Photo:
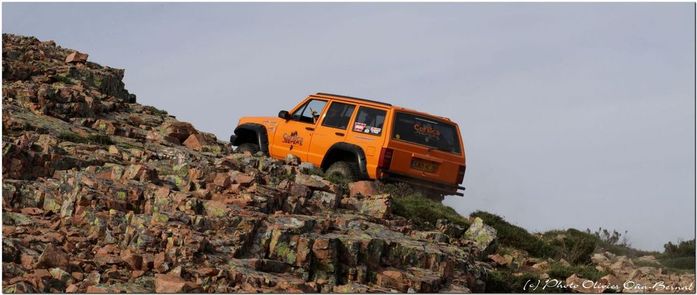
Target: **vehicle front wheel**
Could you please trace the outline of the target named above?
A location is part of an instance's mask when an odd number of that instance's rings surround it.
[[[354,162],[339,161],[334,163],[326,170],[325,175],[330,176],[337,176],[341,177],[350,182],[355,181],[358,177],[358,165]]]
[[[255,154],[260,150],[258,145],[253,143],[242,143],[237,147],[236,151],[240,153],[245,153],[243,152],[248,151],[253,155]]]

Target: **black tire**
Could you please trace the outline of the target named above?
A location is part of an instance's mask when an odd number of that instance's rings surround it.
[[[236,151],[240,153],[244,153],[245,151],[249,151],[252,155],[256,154],[260,149],[258,145],[253,143],[242,143],[237,147]]]
[[[329,176],[332,175],[337,175],[345,179],[350,182],[352,182],[358,179],[358,164],[354,162],[338,161],[329,166],[329,168],[325,171],[325,175]]]

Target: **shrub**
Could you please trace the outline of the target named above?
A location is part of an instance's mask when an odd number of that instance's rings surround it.
[[[109,136],[104,134],[92,134],[86,137],[83,137],[75,133],[71,132],[63,132],[58,135],[58,138],[62,140],[67,141],[78,143],[89,144],[110,145],[114,143]]]
[[[75,133],[71,132],[61,132],[58,136],[58,138],[64,141],[68,141],[78,143],[87,143],[87,140],[83,137]]]
[[[532,292],[536,291],[539,292],[542,290],[534,290],[524,289],[525,285],[529,281],[534,285],[539,279],[536,275],[528,273],[524,274],[521,276],[514,276],[510,271],[504,270],[494,270],[487,273],[485,280],[485,293],[511,293]],[[555,291],[552,289],[548,289],[544,291]]]
[[[686,256],[682,257],[666,257],[658,258],[662,265],[672,269],[687,270],[695,270],[695,256]]]
[[[650,261],[638,260],[634,260],[633,262],[635,266],[642,267],[654,267],[658,268],[664,266],[660,264],[661,263]]]
[[[149,112],[154,115],[163,116],[167,116],[168,114],[168,112],[167,111],[158,109],[152,106],[144,106],[144,110],[147,112]]]
[[[66,84],[74,84],[71,78],[68,77],[63,75],[58,75],[54,76],[57,81]]]
[[[630,247],[627,237],[627,230],[623,234],[615,230],[610,231],[602,228],[598,228],[598,231],[592,232],[587,228],[586,233],[594,235],[598,240],[601,244],[606,245],[613,246]]]
[[[113,144],[113,142],[109,136],[104,134],[92,134],[87,137],[87,140],[89,143],[103,145],[109,145]]]
[[[695,267],[695,239],[685,241],[681,241],[676,244],[669,242],[664,245],[664,252],[658,255],[658,259],[663,265],[676,271],[685,270],[690,270],[694,271]]]
[[[611,231],[603,228],[597,228],[599,229],[593,232],[590,229],[586,229],[586,233],[594,235],[598,240],[598,248],[600,248],[604,251],[608,251],[617,255],[627,256],[628,257],[633,258],[646,255],[655,255],[655,252],[644,251],[632,248],[627,237],[627,231],[621,233],[616,230]]]
[[[345,185],[347,186],[349,182],[352,182],[350,180],[340,175],[336,174],[328,175],[324,175],[321,170],[317,169],[313,169],[315,170],[308,170],[304,172],[309,175],[318,175],[331,182],[338,185]]]
[[[664,245],[664,255],[667,257],[677,257],[690,256],[695,257],[695,239],[691,239],[693,240],[683,241],[679,242],[677,245],[670,242]]]
[[[512,247],[527,251],[530,255],[544,258],[557,256],[558,251],[556,248],[546,243],[541,239],[531,234],[522,228],[509,223],[499,216],[487,212],[477,211],[471,214],[471,216],[481,218],[484,222],[484,223],[493,227],[497,230],[497,234],[498,240],[501,245]]]
[[[446,206],[439,202],[434,201],[424,196],[420,193],[416,191],[408,185],[400,183],[398,184],[378,184],[377,190],[383,193],[389,193],[393,198],[393,213],[411,220],[420,227],[425,228],[432,228],[436,223],[438,219],[445,219],[455,224],[457,224],[466,228],[469,227],[469,220],[457,213],[453,208]]]
[[[550,231],[543,234],[543,239],[552,246],[556,248],[557,254],[555,258],[562,258],[573,264],[586,264],[591,262],[590,257],[595,250],[598,244],[598,238],[591,234],[574,229],[569,229],[565,231]]]

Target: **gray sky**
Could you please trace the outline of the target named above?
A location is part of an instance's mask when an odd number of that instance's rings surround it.
[[[125,84],[141,103],[156,106],[226,140],[241,115],[276,115],[280,109],[289,109],[308,94],[320,91],[385,100],[399,105],[449,117],[460,124],[468,157],[465,198],[449,197],[445,202],[465,215],[477,209],[492,212],[533,231],[572,227],[628,230],[631,244],[642,249],[660,249],[669,240],[694,238],[695,207],[694,136],[694,3],[586,4],[522,4],[500,3],[397,4],[243,3],[187,4],[149,3],[91,4],[3,3],[3,32],[31,35],[89,53],[92,61],[126,70]]]

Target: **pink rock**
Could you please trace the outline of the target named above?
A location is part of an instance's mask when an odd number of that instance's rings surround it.
[[[88,54],[79,52],[78,51],[74,51],[67,56],[65,60],[66,63],[84,63],[86,62],[88,58]]]
[[[348,184],[350,195],[350,197],[354,197],[360,194],[361,195],[367,197],[367,196],[371,196],[377,194],[377,190],[374,184],[374,182],[370,181],[359,181],[351,183]]]

